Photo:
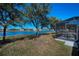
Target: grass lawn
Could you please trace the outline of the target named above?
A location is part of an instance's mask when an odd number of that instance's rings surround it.
[[[53,36],[51,35],[43,35],[38,38],[35,39],[37,40],[30,40],[27,38],[22,39],[24,40],[20,40],[10,43],[9,43],[5,45],[0,48],[0,55],[3,56],[70,56],[71,54],[71,47],[67,46],[65,46],[63,42],[53,40],[55,39],[51,37]]]
[[[9,40],[18,39],[24,38],[28,35],[17,35],[15,36],[6,36],[6,40]],[[0,40],[4,39],[2,38],[4,37],[0,37]]]
[[[2,37],[0,37],[0,40],[2,40]]]

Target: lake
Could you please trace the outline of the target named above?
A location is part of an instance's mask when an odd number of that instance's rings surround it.
[[[10,36],[21,35],[35,35],[37,33],[33,31],[32,32],[30,31],[19,31],[17,32],[6,32],[6,36]],[[55,32],[52,30],[50,31],[40,31],[39,34],[41,34],[51,32]],[[3,32],[0,32],[0,36],[3,36]]]

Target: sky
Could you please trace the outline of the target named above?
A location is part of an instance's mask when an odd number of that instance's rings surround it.
[[[49,14],[49,17],[54,16],[61,20],[64,20],[71,17],[78,16],[79,16],[79,3],[53,3],[55,4],[51,4],[51,10]]]
[[[70,17],[79,16],[79,3],[52,3],[51,6],[50,11],[48,15],[50,17],[54,16],[55,17],[56,17],[61,20],[64,20],[70,18]],[[32,25],[26,24],[25,28],[34,28],[34,26]],[[9,26],[8,28],[15,28],[13,26]],[[20,27],[15,27],[18,28]]]

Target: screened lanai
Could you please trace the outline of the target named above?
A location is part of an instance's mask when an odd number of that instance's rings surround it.
[[[56,24],[56,31],[59,36],[60,39],[69,40],[75,41],[79,40],[79,16],[75,17],[73,17],[65,20],[61,22]]]

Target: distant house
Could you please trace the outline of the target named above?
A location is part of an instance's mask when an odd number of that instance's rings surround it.
[[[5,30],[10,32],[13,31],[35,31],[32,29],[9,29]],[[2,30],[4,29],[0,29],[0,32],[4,31]]]
[[[15,29],[11,28],[13,29],[7,29],[7,31],[24,31],[24,29],[19,29],[13,28]]]
[[[19,29],[19,31],[35,31],[32,29]]]
[[[24,31],[24,29],[19,29],[19,31]]]

